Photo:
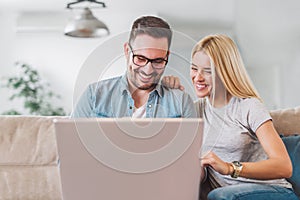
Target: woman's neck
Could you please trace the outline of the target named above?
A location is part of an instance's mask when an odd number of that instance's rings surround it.
[[[232,97],[232,95],[230,93],[226,92],[227,93],[222,93],[220,96],[220,93],[216,93],[216,95],[211,95],[209,98],[209,100],[212,106],[216,108],[220,108],[226,106],[230,101]]]

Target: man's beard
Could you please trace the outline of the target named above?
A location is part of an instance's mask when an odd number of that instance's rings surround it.
[[[158,73],[154,72],[150,75],[153,77],[155,77],[154,81],[151,84],[147,85],[142,85],[138,83],[140,81],[141,83],[140,79],[138,82],[138,78],[135,76],[140,76],[141,73],[147,75],[144,72],[140,71],[137,69],[135,69],[133,74],[130,73],[130,79],[133,85],[138,89],[143,90],[147,90],[154,89],[157,85],[160,79],[161,78],[156,76],[158,76]],[[156,79],[157,78],[159,79]]]

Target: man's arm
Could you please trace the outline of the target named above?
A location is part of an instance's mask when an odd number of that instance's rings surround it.
[[[85,118],[94,117],[93,107],[92,96],[92,91],[90,86],[88,86],[88,87],[81,96],[74,109],[73,110],[72,115],[71,113],[71,118]]]

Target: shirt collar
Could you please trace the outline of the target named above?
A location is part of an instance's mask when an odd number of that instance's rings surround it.
[[[127,72],[126,70],[125,74],[122,75],[120,85],[120,91],[122,95],[126,94],[130,94],[129,89],[129,87],[127,79]]]
[[[158,84],[157,84],[153,91],[150,93],[157,92],[157,93],[161,98],[163,94],[163,87],[160,83]]]

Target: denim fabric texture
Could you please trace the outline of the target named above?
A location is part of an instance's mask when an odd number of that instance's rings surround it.
[[[131,117],[134,109],[134,101],[129,91],[126,73],[122,76],[116,77],[94,83],[88,86],[79,100],[71,116],[74,118],[88,118],[92,117],[107,118],[112,118]],[[146,118],[192,118],[196,117],[196,112],[193,101],[190,96],[186,93],[177,89],[170,89],[158,84],[150,94],[146,106]]]
[[[292,162],[293,166],[293,172],[292,177],[287,179],[293,186],[294,192],[293,190],[278,186],[267,185],[255,184],[246,184],[234,185],[218,188],[212,191],[208,195],[208,199],[211,200],[253,200],[278,200],[300,200],[300,135],[295,135],[293,136],[281,137],[286,147]]]
[[[268,185],[258,184],[244,183],[246,184],[232,185],[218,188],[211,191],[208,195],[208,200],[298,200],[298,199],[295,193],[290,189],[284,187],[278,186]]]

